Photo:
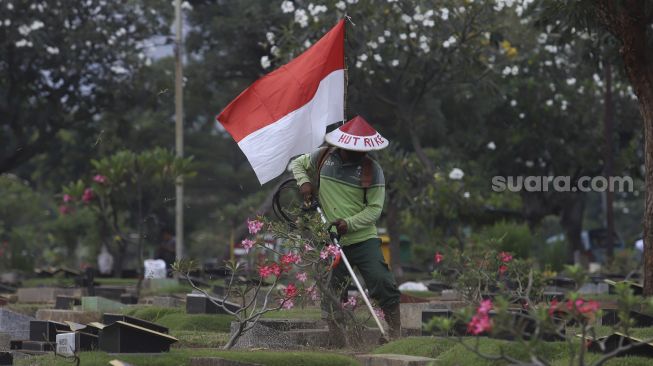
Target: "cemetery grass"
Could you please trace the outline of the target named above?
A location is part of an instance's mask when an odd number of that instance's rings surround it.
[[[456,340],[436,337],[410,337],[388,343],[375,349],[372,353],[378,354],[391,353],[427,357],[433,358],[437,360],[435,364],[439,366],[459,365],[472,366],[500,366],[507,365],[507,361],[492,361],[481,358],[468,350]],[[506,354],[525,361],[529,359],[523,348],[519,343],[501,340],[479,337],[480,349],[484,354],[499,355],[503,349]],[[564,342],[546,342],[541,345],[539,353],[546,356],[553,366],[569,366],[568,345]],[[607,366],[642,366],[651,364],[651,359],[642,357],[623,357],[613,359],[607,362]],[[586,357],[587,361],[596,361],[600,356],[590,353]],[[471,337],[467,337],[463,340],[473,348],[475,339]]]
[[[116,359],[139,366],[173,366],[188,365],[192,357],[219,357],[236,361],[257,363],[274,366],[300,365],[331,366],[353,366],[358,364],[353,358],[335,353],[317,352],[304,352],[282,351],[277,352],[269,350],[223,351],[207,349],[173,349],[168,353],[157,355],[130,355],[126,354],[112,355],[102,352],[88,352],[80,353],[80,364],[86,366],[106,366],[109,361]],[[15,361],[17,366],[68,366],[72,365],[71,361],[60,357],[56,358],[53,354]]]

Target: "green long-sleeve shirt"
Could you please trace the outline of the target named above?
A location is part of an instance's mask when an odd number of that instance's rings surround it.
[[[372,161],[372,180],[370,185],[367,189],[367,206],[364,200],[364,189],[361,185],[362,164],[358,163],[344,163],[336,150],[327,157],[321,169],[320,176],[319,200],[328,221],[331,222],[341,218],[347,223],[348,232],[339,239],[342,246],[361,242],[377,236],[376,222],[379,218],[383,208],[385,196],[385,183],[382,169],[377,162]],[[290,166],[294,176],[300,186],[309,181],[316,187],[315,177],[319,156],[322,149],[309,154],[304,154],[292,161]]]

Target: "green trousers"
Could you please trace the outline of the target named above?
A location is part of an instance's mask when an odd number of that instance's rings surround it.
[[[359,243],[344,246],[343,250],[352,267],[357,268],[361,275],[371,298],[375,300],[378,305],[383,308],[400,303],[400,293],[395,280],[383,256],[381,249],[381,240],[377,238],[373,238]],[[351,277],[343,261],[341,261],[338,266],[334,268],[330,284],[332,291],[341,299],[346,300],[346,285]],[[322,300],[321,307],[323,311],[329,312],[329,302]]]

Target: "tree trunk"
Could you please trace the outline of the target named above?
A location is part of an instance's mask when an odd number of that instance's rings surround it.
[[[565,201],[560,217],[560,223],[563,228],[568,244],[568,262],[573,263],[574,253],[577,251],[584,253],[581,237],[584,208],[584,197],[582,193],[578,193],[576,194],[570,194],[569,199]]]
[[[399,211],[395,199],[394,194],[389,193],[386,208],[386,225],[390,239],[390,253],[391,261],[390,265],[393,273],[398,282],[403,275],[403,270],[401,264],[400,232]]]

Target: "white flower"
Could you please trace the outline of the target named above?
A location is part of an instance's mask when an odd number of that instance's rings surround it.
[[[546,101],[546,105],[548,106],[552,106],[553,104],[553,100],[549,99]]]
[[[118,65],[114,65],[110,68],[112,72],[119,75],[128,73],[128,70],[122,66]]]
[[[307,48],[311,47],[312,44],[310,40],[305,40],[303,44],[304,48],[309,49]]]
[[[308,9],[310,14],[315,17],[317,15],[328,10],[326,6],[324,5],[317,5],[317,6],[311,3],[310,5],[309,3]]]
[[[398,66],[399,64],[399,60],[395,59],[391,61],[391,65],[394,67]]]
[[[15,46],[18,48],[26,47],[30,47],[32,46],[32,42],[26,40],[26,39],[22,39],[15,43]]]
[[[379,36],[378,38],[378,42],[381,44],[385,43],[385,41],[386,41],[384,36]]]
[[[514,76],[518,75],[519,71],[519,67],[515,65],[515,66],[512,67],[511,72],[513,76]]]
[[[375,49],[379,46],[378,45],[376,42],[372,41],[371,41],[367,43],[368,47],[373,48],[371,49]]]
[[[405,40],[407,39],[407,35],[405,33],[401,33],[399,36],[401,40]]]
[[[558,47],[554,45],[545,45],[544,47],[546,51],[548,51],[550,53],[557,53],[558,51]]]
[[[432,19],[428,19],[424,20],[422,24],[424,25],[422,26],[428,27],[432,27],[436,24],[435,23]]]
[[[187,1],[183,1],[181,5],[181,9],[189,11],[192,11],[193,9],[192,5]]]
[[[548,35],[545,33],[541,33],[537,38],[537,42],[541,44],[545,44],[548,38]]]
[[[346,8],[346,3],[343,1],[338,1],[335,5],[336,8],[340,10],[345,10]]]
[[[509,66],[507,66],[503,69],[502,74],[506,76],[511,74],[512,70],[513,69]]]
[[[445,8],[441,8],[440,11],[440,16],[442,20],[448,20],[449,14],[449,9]]]
[[[416,14],[413,15],[413,19],[418,22],[420,22],[424,20],[425,19],[424,15],[416,13]]]
[[[269,58],[269,56],[265,55],[267,56],[262,56],[260,62],[263,69],[266,69],[270,67],[271,66],[271,62]]]
[[[390,37],[391,36],[391,32],[389,30],[385,30],[384,32],[384,36],[386,37]]]
[[[309,17],[304,9],[297,9],[294,14],[294,21],[300,25],[300,27],[304,28],[308,26]]]
[[[18,29],[19,33],[24,36],[26,36],[31,32],[31,28],[29,26],[25,25],[21,25]]]
[[[46,51],[49,53],[54,55],[59,54],[59,49],[56,47],[54,47],[46,46]]]
[[[428,37],[424,36],[426,35],[422,35],[419,37],[419,41],[422,42],[426,42],[428,41]]]
[[[515,107],[517,105],[517,101],[513,99],[513,100],[510,101],[510,105],[513,107]]]
[[[280,49],[276,46],[272,46],[270,50],[270,53],[276,57],[279,57],[280,53]]]
[[[416,38],[416,36],[417,36],[415,32],[411,32],[410,34],[409,32],[409,37],[412,38]]]
[[[13,10],[13,8],[14,8],[12,3],[8,3],[7,5],[7,9],[9,10]]]
[[[534,166],[534,162],[530,160],[526,161],[525,162],[525,166],[529,168],[530,168]]]
[[[442,44],[444,48],[448,48],[449,47],[457,42],[456,38],[452,35],[447,40],[442,43],[444,44]]]
[[[289,13],[294,11],[295,9],[294,5],[292,1],[286,1],[288,0],[281,2],[281,9],[283,13]]]
[[[272,32],[267,32],[266,34],[266,38],[268,42],[268,43],[273,44],[275,40],[275,34]]]
[[[490,150],[495,150],[496,148],[495,142],[491,141],[487,144],[487,148]]]
[[[434,10],[432,9],[430,9],[424,13],[424,16],[428,18],[432,17],[434,14]]]
[[[357,68],[361,68],[362,67],[362,63],[361,61],[357,61],[355,65]]]
[[[576,81],[576,79],[572,77],[567,79],[566,80],[566,84],[570,86],[575,85]]]
[[[408,15],[406,14],[402,14],[401,19],[404,23],[409,24],[412,22],[412,18]]]
[[[4,24],[4,25],[8,27],[9,26],[11,25],[11,20],[9,19],[5,19]]]
[[[365,61],[368,59],[368,55],[364,53],[358,56],[359,60],[364,62]]]
[[[464,192],[463,197],[467,199],[470,198],[470,193],[468,192]]]
[[[421,44],[420,42],[420,47],[423,51],[424,53],[428,53],[430,52],[430,48],[428,44],[429,43],[423,42]]]
[[[358,3],[358,0],[348,0],[346,1],[350,4],[354,4]]]
[[[44,23],[40,21],[37,20],[33,22],[30,27],[32,31],[37,30],[43,27],[44,25]]]
[[[451,170],[449,174],[449,178],[453,180],[459,180],[463,178],[464,174],[464,173],[461,169],[457,168],[455,168]]]
[[[381,61],[382,63],[382,59],[381,55],[377,54],[374,54],[373,56],[374,60],[380,63]]]

